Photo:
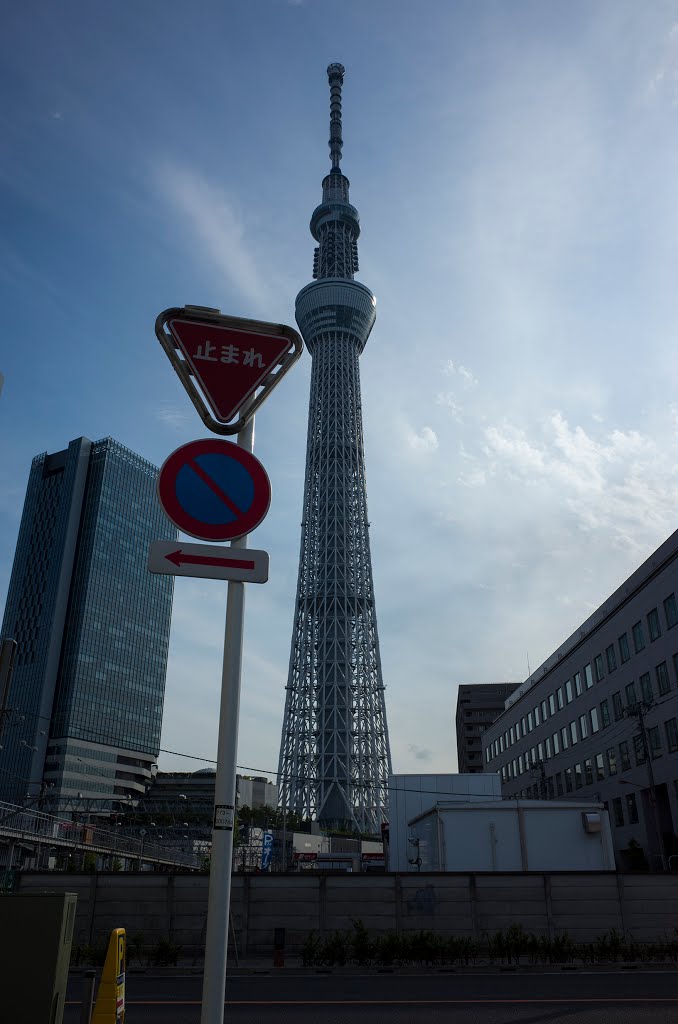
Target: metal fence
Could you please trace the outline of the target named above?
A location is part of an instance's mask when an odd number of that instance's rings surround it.
[[[161,845],[147,838],[143,831],[125,834],[119,828],[113,829],[97,822],[77,822],[35,809],[0,801],[0,850],[4,848],[9,857],[4,863],[5,868],[22,867],[12,863],[15,849],[27,847],[29,853],[33,852],[38,868],[43,848],[52,849],[56,852],[75,851],[84,857],[89,853],[143,863],[154,863],[176,867],[199,868],[204,853],[195,850],[193,843],[184,841],[168,842]]]

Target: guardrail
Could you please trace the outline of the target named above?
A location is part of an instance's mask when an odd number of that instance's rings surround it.
[[[152,841],[146,841],[146,836],[120,834],[96,823],[76,822],[37,810],[0,801],[0,841],[27,841],[60,849],[77,850],[84,854],[89,852],[159,864],[197,868],[200,864],[201,855],[192,851],[174,849],[169,845],[160,845]]]

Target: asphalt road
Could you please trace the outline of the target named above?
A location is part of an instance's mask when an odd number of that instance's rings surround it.
[[[494,974],[376,974],[354,975],[332,974],[308,975],[289,972],[232,977],[227,981],[225,1021],[239,1024],[259,1022],[274,1024],[400,1024],[551,1024],[674,1024],[678,1018],[678,971],[627,971]],[[200,1024],[201,976],[183,976],[178,972],[173,978],[128,974],[126,1024]],[[71,979],[64,1024],[80,1024],[80,979]]]

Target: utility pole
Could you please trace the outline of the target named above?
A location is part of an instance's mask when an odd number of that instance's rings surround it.
[[[655,781],[650,748],[645,723],[645,717],[648,711],[654,706],[654,702],[639,701],[625,709],[626,716],[638,718],[639,731],[642,741],[648,772],[650,802],[655,830],[659,844],[659,849],[663,872],[668,870],[663,833],[660,826],[656,795]]]

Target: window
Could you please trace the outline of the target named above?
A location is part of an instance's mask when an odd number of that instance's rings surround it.
[[[645,646],[643,634],[642,624],[639,620],[632,628],[635,653],[639,653]]]
[[[678,721],[675,717],[664,722],[667,744],[668,752],[675,752],[678,748]]]
[[[593,677],[592,668],[589,662],[584,669],[585,682],[587,690],[593,686]]]
[[[549,709],[551,715],[555,714],[556,710],[555,699],[555,694],[550,694],[548,699],[549,703]]]
[[[605,777],[604,762],[603,753],[595,754],[595,776],[597,781],[603,780]]]
[[[538,760],[541,762],[544,758],[543,745],[540,741],[537,748]]]
[[[630,769],[631,763],[629,749],[627,741],[621,741],[619,744],[620,764],[622,772]]]
[[[514,726],[511,726],[509,730],[510,742],[512,746],[515,741],[515,737]]]
[[[598,712],[595,707],[590,710],[591,733],[595,733],[598,732],[600,727],[598,717]]]
[[[603,658],[600,654],[595,657],[594,662],[595,676],[597,682],[601,681],[604,677],[604,673]]]
[[[582,764],[575,764],[574,768],[575,788],[578,789],[582,788],[583,783],[583,779]]]
[[[614,715],[615,720],[619,720],[623,717],[624,711],[623,703],[620,692],[618,691],[611,695]]]
[[[565,684],[565,689],[566,701],[568,704],[572,702],[573,696],[572,684],[569,679]],[[678,668],[677,671],[678,674]]]
[[[614,647],[615,646],[611,645],[606,648],[606,652],[607,668],[609,673],[613,672],[617,668]]]
[[[545,754],[547,759],[551,758],[552,754],[551,749],[551,741],[550,737],[547,737],[544,742]]]
[[[535,727],[539,726],[540,722],[540,713],[539,708],[538,706],[534,708],[534,723]]]
[[[503,753],[504,749],[504,743],[503,736],[499,736],[499,743],[500,753]]]
[[[675,594],[672,594],[664,600],[663,604],[667,628],[668,630],[678,623],[678,606],[676,601]]]
[[[562,727],[560,732],[562,749],[565,750],[569,747],[568,737],[568,730],[567,726]]]
[[[536,751],[536,747],[532,747],[530,751],[530,759],[531,765],[534,765],[537,759]]]
[[[632,706],[636,704],[637,700],[635,687],[635,683],[631,682],[625,687],[625,691],[626,699],[628,706]]]
[[[636,765],[639,765],[645,763],[646,759],[645,745],[642,736],[633,736],[633,746]]]
[[[627,634],[625,633],[619,637],[618,642],[621,663],[624,663],[628,661],[630,657],[630,652],[628,642]],[[642,632],[642,627],[639,622],[638,624]]]
[[[582,673],[578,672],[574,674],[574,679],[575,693],[577,697],[581,695],[583,690],[582,685],[582,681],[581,674]]]
[[[670,691],[670,683],[668,669],[666,662],[661,662],[655,669],[658,691],[659,695],[663,695]]]
[[[558,755],[560,751],[559,735],[557,731],[552,737],[552,743],[554,755]]]
[[[526,724],[526,720],[524,716],[523,716],[521,720],[522,734],[523,738],[525,736],[527,731]]]
[[[557,706],[559,710],[563,708],[564,704],[563,691],[562,687],[558,687],[556,691],[556,698]]]
[[[587,758],[584,762],[584,779],[585,785],[593,785],[593,762],[591,758]]]
[[[614,822],[615,826],[620,827],[624,825],[624,818],[622,798],[618,797],[613,799],[612,802]]]
[[[523,763],[523,758],[522,754],[520,754],[517,760],[519,773],[522,774],[524,770]]]
[[[555,778],[556,790],[557,795],[559,796],[563,795],[564,790],[563,789],[563,784],[562,775],[559,771],[554,777]]]
[[[649,673],[643,673],[639,679],[639,684],[642,700],[649,703],[653,701],[653,693],[651,681]]]
[[[607,699],[600,702],[600,716],[602,728],[605,728],[609,726],[611,721],[610,717],[610,713],[609,706]]]
[[[533,718],[532,711],[530,711],[527,716],[528,732],[531,732],[534,726],[533,725]]]
[[[565,787],[566,793],[571,793],[573,790],[573,769],[568,767],[564,771]]]
[[[614,747],[607,750],[608,772],[609,775],[612,776],[617,774],[617,755]]]
[[[636,798],[636,794],[632,793],[626,795],[626,801],[629,820],[629,823],[633,824],[639,822]]]
[[[546,721],[548,717],[547,704],[546,700],[541,702],[541,707],[542,721]]]
[[[650,641],[653,642],[661,636],[661,630],[658,612],[656,608],[652,608],[647,615],[648,632],[650,637]]]
[[[661,739],[658,725],[647,729],[647,733],[650,755],[653,760],[661,756]]]
[[[579,717],[579,725],[581,740],[585,739],[588,735],[588,725],[587,716],[588,715],[584,714]]]
[[[570,736],[572,745],[576,744],[578,740],[576,726],[576,722],[572,721],[570,724]]]

